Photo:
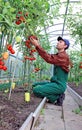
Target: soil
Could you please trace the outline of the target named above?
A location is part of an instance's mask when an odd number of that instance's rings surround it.
[[[81,83],[77,85],[76,83],[72,82],[68,82],[68,86],[70,87],[82,97],[82,83]]]
[[[37,108],[40,103],[42,99],[36,97],[32,94],[31,93],[31,98],[30,102],[25,102],[24,96],[25,92],[23,87],[18,87],[20,88],[14,88],[16,89],[12,91],[10,100],[8,100],[9,93],[5,93],[4,91],[0,91],[0,130],[18,130],[22,125],[31,112],[34,112],[36,108]],[[74,90],[81,96],[82,96],[82,83],[77,86],[76,84],[72,82],[68,82],[69,87],[70,87]]]
[[[23,91],[19,91],[24,89],[22,88],[21,90],[20,87],[17,91],[15,88],[15,91],[12,91],[10,100],[8,100],[9,93],[7,93],[0,91],[0,130],[18,130],[22,125],[31,112],[34,112],[36,108],[37,108],[40,103],[42,99],[36,97],[32,94],[31,93],[31,98],[30,102],[25,102],[24,97],[25,92]]]

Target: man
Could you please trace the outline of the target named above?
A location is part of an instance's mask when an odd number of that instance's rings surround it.
[[[68,49],[70,44],[70,42],[66,39],[61,38],[63,37],[58,37],[57,40],[58,42],[56,47],[58,51],[58,53],[56,54],[49,54],[40,46],[39,41],[32,38],[30,38],[31,42],[36,48],[36,49],[39,54],[46,62],[54,65],[54,73],[53,78],[52,76],[50,82],[44,82],[40,83],[36,82],[33,86],[33,92],[36,96],[40,97],[44,98],[42,97],[47,97],[48,101],[57,105],[62,106],[64,98],[65,98],[65,94],[64,93],[66,89],[67,85],[67,82],[69,70],[70,66],[71,66],[69,57],[66,52],[66,49]]]

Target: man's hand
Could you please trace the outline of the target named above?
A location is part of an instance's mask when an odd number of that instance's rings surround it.
[[[35,39],[31,37],[30,40],[32,44],[36,47],[40,45],[39,44],[38,40]]]

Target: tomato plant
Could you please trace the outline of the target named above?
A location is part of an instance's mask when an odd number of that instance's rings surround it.
[[[23,1],[17,0],[16,1],[10,0],[0,0],[0,39],[1,37],[0,44],[0,48],[1,54],[7,51],[10,53],[9,58],[11,54],[15,54],[16,56],[16,58],[18,58],[15,52],[18,51],[16,52],[22,53],[22,61],[24,58],[23,67],[24,67],[23,70],[24,75],[22,76],[24,80],[26,75],[28,75],[28,80],[34,68],[41,68],[42,61],[41,60],[41,64],[37,59],[38,55],[30,42],[30,37],[34,37],[36,39],[40,38],[43,39],[43,37],[41,34],[42,29],[46,26],[52,25],[53,22],[52,17],[53,19],[53,15],[50,11],[50,2],[46,0],[32,0],[34,1],[26,0],[21,0]],[[44,47],[48,50],[49,41],[48,40],[44,40]],[[54,14],[57,14],[59,9],[59,5],[55,5]],[[14,76],[13,72],[14,73],[13,69],[16,64],[17,60],[16,60],[14,65],[13,66],[11,70],[10,68],[10,75],[12,72],[13,78]],[[2,71],[2,68],[4,68],[4,70],[7,70],[7,68],[2,66],[4,66],[4,64],[1,64],[0,66]],[[42,70],[40,70],[36,72],[40,72]],[[42,67],[43,68],[46,66],[44,65]],[[0,58],[2,57],[0,54]],[[35,76],[35,78],[37,77],[39,76]],[[35,63],[36,65],[36,66],[34,65]],[[28,70],[28,72],[25,71]],[[2,62],[4,62],[3,60]],[[16,66],[15,68],[17,68]],[[41,43],[42,45],[42,42]],[[26,74],[27,73],[29,74]]]

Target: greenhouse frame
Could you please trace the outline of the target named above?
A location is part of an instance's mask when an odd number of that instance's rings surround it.
[[[57,46],[58,40],[56,39],[60,36],[64,39],[68,39],[70,43],[69,49],[66,50],[66,52],[69,56],[71,61],[72,61],[72,67],[70,70],[68,77],[67,83],[66,85],[73,89],[74,86],[74,90],[79,89],[79,93],[82,99],[82,5],[82,0],[0,0],[0,94],[1,100],[2,102],[2,98],[5,94],[5,96],[10,103],[13,96],[13,93],[17,92],[20,90],[24,96],[25,92],[27,92],[31,94],[33,94],[33,88],[32,84],[38,81],[39,82],[50,82],[51,78],[54,74],[54,68],[55,68],[54,64],[48,64],[41,55],[37,51],[36,47],[32,44],[30,40],[31,36],[38,41],[41,47],[45,50],[47,54],[52,55],[57,53]],[[81,103],[79,104],[79,109],[77,113],[81,113],[80,115],[82,115],[82,101],[81,99]],[[34,128],[30,127],[26,129],[31,130]],[[29,104],[30,101],[26,101],[25,103]],[[10,129],[14,130],[16,129],[11,128]],[[23,130],[25,129],[21,129],[19,130]],[[45,101],[46,103],[46,98]]]

